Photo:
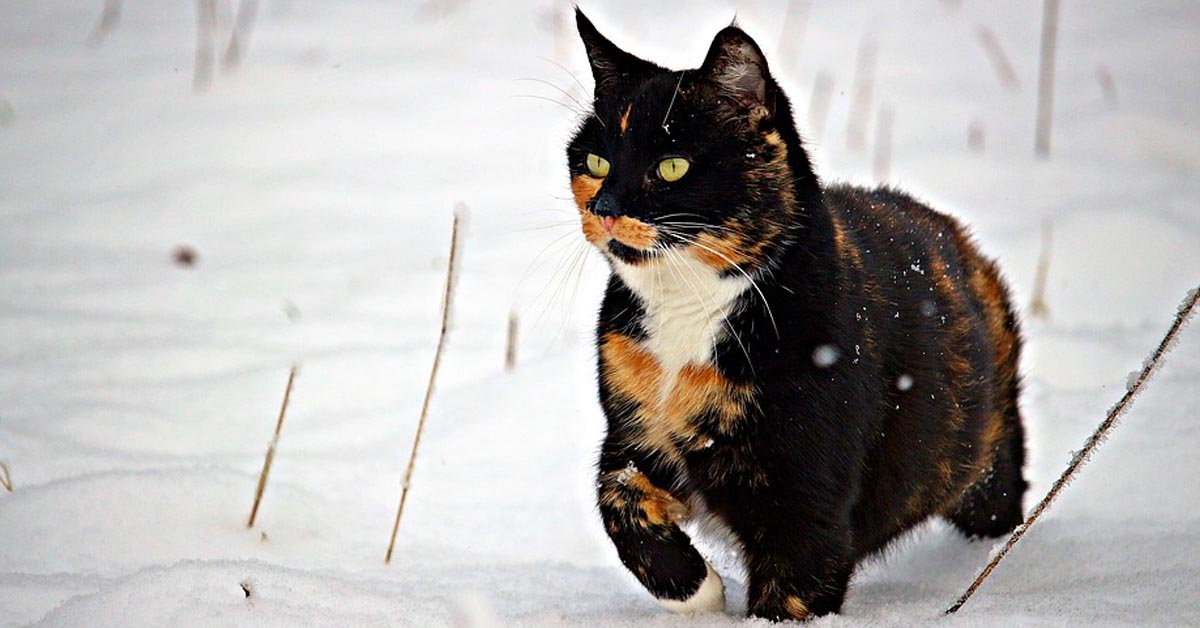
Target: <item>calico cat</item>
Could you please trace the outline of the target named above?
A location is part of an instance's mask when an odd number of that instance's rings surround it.
[[[602,252],[612,268],[597,326],[599,398],[609,424],[599,461],[598,502],[602,520],[622,562],[665,607],[684,612],[723,610],[724,584],[678,524],[699,511],[717,519],[735,535],[748,572],[748,613],[775,620],[803,618],[839,611],[855,565],[930,516],[944,516],[967,536],[996,537],[1022,522],[1024,436],[1018,405],[1020,336],[1009,298],[995,266],[978,252],[959,223],[894,189],[823,185],[814,173],[794,124],[791,108],[757,44],[735,25],[719,31],[699,69],[672,72],[617,48],[578,10],[577,23],[595,79],[594,106],[566,150],[584,237]]]

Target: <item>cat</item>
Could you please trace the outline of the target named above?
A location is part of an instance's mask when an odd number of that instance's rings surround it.
[[[940,515],[971,537],[997,537],[1022,523],[1024,436],[1018,404],[1020,336],[1014,311],[996,266],[980,254],[960,223],[897,190],[823,184],[812,170],[788,102],[757,43],[735,24],[719,31],[699,69],[669,71],[616,47],[577,8],[575,17],[595,82],[593,106],[566,149],[571,183],[585,239],[601,251],[611,268],[596,330],[599,400],[608,421],[598,465],[598,504],[603,524],[622,562],[656,599],[671,610],[692,613],[724,610],[723,579],[695,548],[679,524],[702,512],[732,531],[747,571],[747,612],[770,620],[801,619],[840,611],[854,566],[924,519]]]

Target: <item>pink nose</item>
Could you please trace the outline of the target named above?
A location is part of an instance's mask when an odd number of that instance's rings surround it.
[[[610,232],[612,231],[616,221],[616,217],[606,216],[601,218],[602,223],[605,229]]]

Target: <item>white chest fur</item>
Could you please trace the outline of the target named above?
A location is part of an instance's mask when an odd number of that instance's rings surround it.
[[[736,305],[739,297],[751,286],[747,278],[740,276],[722,278],[717,271],[683,253],[667,258],[654,258],[636,266],[616,261],[615,268],[621,279],[639,298],[645,310],[644,326],[649,336],[643,346],[655,356],[667,379],[663,385],[668,390],[679,370],[689,364],[704,365],[712,359],[716,343],[725,337],[728,330],[725,320]]]

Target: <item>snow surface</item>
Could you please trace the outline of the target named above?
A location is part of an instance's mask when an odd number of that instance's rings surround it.
[[[606,270],[572,223],[561,148],[574,122],[573,103],[541,80],[583,97],[573,79],[546,58],[587,73],[573,35],[556,36],[557,4],[449,0],[425,3],[264,1],[242,68],[217,75],[207,93],[192,93],[195,2],[126,2],[121,22],[100,46],[86,45],[102,3],[42,0],[0,3],[0,457],[12,470],[15,492],[0,494],[0,626],[263,626],[394,625],[724,626],[744,623],[744,579],[723,551],[709,551],[730,590],[729,615],[689,618],[666,615],[618,564],[593,512],[591,466],[603,427],[594,392],[591,326]],[[1191,0],[1064,2],[1052,159],[1032,156],[1040,1],[804,2],[785,20],[783,2],[585,2],[600,29],[631,49],[678,68],[698,64],[713,33],[734,15],[770,50],[803,121],[818,74],[833,78],[829,119],[810,147],[822,176],[870,183],[872,156],[845,147],[855,61],[864,32],[879,50],[870,129],[881,102],[895,112],[890,180],[968,221],[986,251],[1000,259],[1022,308],[1029,302],[1045,218],[1053,219],[1054,250],[1048,285],[1049,322],[1026,319],[1031,506],[1083,442],[1163,332],[1182,295],[1200,281],[1200,6]],[[1200,625],[1199,332],[1193,325],[1109,442],[958,616],[939,617],[987,559],[994,543],[965,541],[940,521],[924,526],[857,574],[843,613],[814,625]],[[453,329],[392,566],[382,560],[436,337],[451,213],[457,200],[471,207]],[[291,363],[302,365],[256,530],[243,525]],[[976,24],[991,27],[1017,72],[1019,88],[1005,89],[976,39]],[[515,373],[502,370],[508,311],[521,313],[522,353]],[[196,268],[173,265],[170,252],[178,245],[195,247]],[[1117,102],[1106,101],[1097,77],[1104,66],[1114,79]],[[985,151],[967,149],[967,128],[982,125]]]

